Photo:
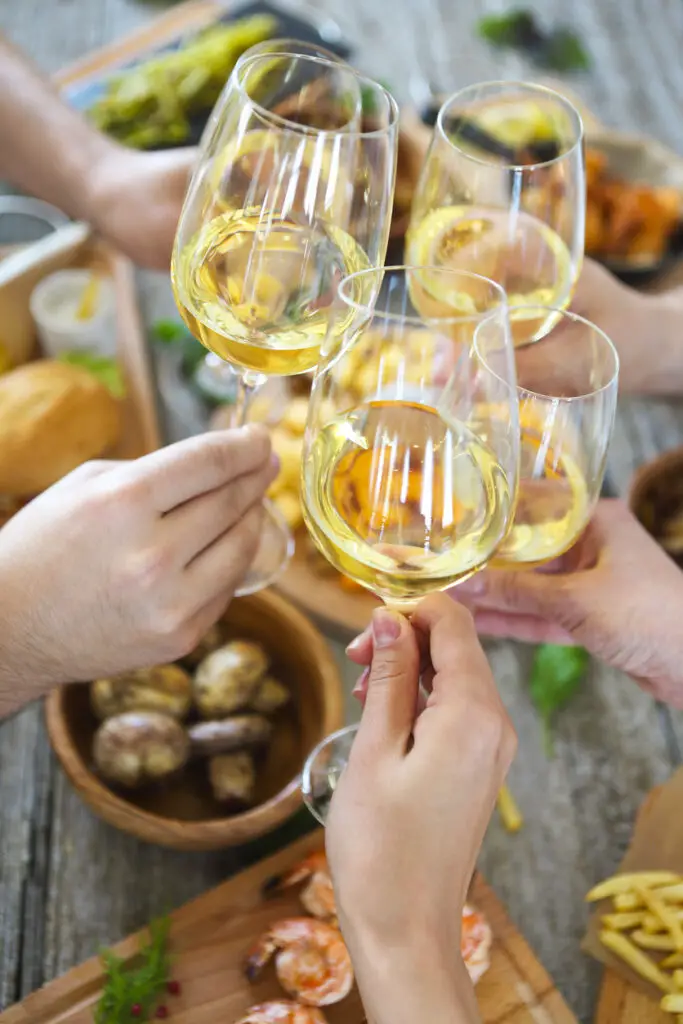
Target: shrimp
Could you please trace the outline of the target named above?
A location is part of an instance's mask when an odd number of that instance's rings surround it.
[[[472,906],[466,904],[463,910],[462,920],[461,953],[472,983],[476,985],[479,980],[488,969],[490,964],[489,956],[492,939],[492,933],[490,927],[482,913]]]
[[[312,853],[289,871],[268,881],[265,888],[268,893],[275,893],[308,880],[307,884],[300,894],[300,900],[305,910],[313,916],[333,924],[337,924],[337,913],[335,897],[325,852],[321,850]]]
[[[327,1024],[326,1019],[320,1010],[288,1000],[276,1000],[267,1002],[251,1007],[244,1016],[235,1024]]]
[[[351,960],[339,930],[325,922],[312,918],[290,918],[277,922],[257,940],[246,960],[246,976],[253,981],[269,960],[275,955],[275,966],[278,979],[288,994],[308,1005],[317,1006],[329,1005],[342,1000],[351,990],[354,980]]]

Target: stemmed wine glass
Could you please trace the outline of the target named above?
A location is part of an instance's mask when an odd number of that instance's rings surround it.
[[[504,539],[512,522],[517,485],[519,434],[514,357],[505,292],[497,284],[473,273],[430,267],[404,267],[359,272],[342,280],[333,316],[343,329],[332,326],[323,345],[311,393],[302,464],[302,500],[305,522],[318,547],[334,567],[375,593],[389,606],[408,614],[423,595],[450,587],[484,567]],[[354,726],[325,740],[310,756],[303,773],[303,794],[312,812],[322,821],[336,780],[346,762]],[[436,288],[469,295],[470,303],[465,313],[426,317],[414,300]]]
[[[426,161],[413,200],[407,243],[407,259],[414,264],[432,264],[477,272],[500,283],[508,295],[514,344],[523,345],[541,338],[557,319],[550,308],[543,315],[540,306],[564,308],[570,301],[582,264],[585,228],[585,159],[581,116],[565,98],[546,87],[516,82],[494,82],[470,86],[449,98],[440,110]],[[449,307],[450,295],[440,293],[433,297]]]
[[[313,369],[329,324],[330,310],[339,280],[355,270],[382,266],[386,251],[391,213],[398,139],[398,109],[387,90],[340,62],[305,52],[274,54],[270,51],[244,55],[237,65],[208,123],[178,226],[172,262],[172,281],[178,309],[194,336],[236,375],[235,426],[245,423],[250,395],[271,375],[286,376]],[[267,515],[257,558],[238,593],[251,593],[269,584],[287,561],[293,547],[291,535],[279,513],[267,502]],[[359,124],[363,95],[372,97],[374,120],[370,127]]]
[[[562,310],[524,308],[528,320],[550,321],[553,325],[537,344],[516,351],[516,362],[520,425],[520,477],[514,524],[492,562],[493,567],[532,568],[557,558],[572,547],[588,524],[600,495],[616,411],[618,386],[618,354],[605,332],[578,315]]]

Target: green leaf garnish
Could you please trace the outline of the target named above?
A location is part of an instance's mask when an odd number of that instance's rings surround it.
[[[488,15],[479,20],[477,27],[478,34],[493,46],[513,48],[526,53],[532,61],[540,67],[560,72],[578,71],[587,69],[590,65],[590,58],[579,36],[569,28],[559,27],[551,31],[546,31],[539,25],[533,12],[525,9],[514,9],[503,14]]]
[[[537,56],[537,63],[554,71],[562,72],[588,69],[590,65],[590,59],[579,37],[572,31],[568,29],[558,29],[549,35]]]
[[[155,322],[152,328],[153,334],[157,340],[168,343],[174,342],[182,339],[188,334],[188,330],[182,322],[164,319]]]
[[[103,951],[100,956],[105,974],[104,988],[96,1009],[94,1019],[95,1024],[138,1024],[149,1021],[166,987],[170,972],[170,957],[168,951],[168,939],[171,921],[167,918],[160,918],[151,923],[149,929],[150,939],[147,945],[141,944],[139,956],[136,960],[137,966],[127,967],[125,961],[110,951]]]
[[[537,648],[532,667],[530,683],[531,698],[542,719],[543,724],[546,755],[553,757],[553,741],[551,729],[553,715],[573,697],[584,677],[589,660],[588,652],[580,647],[545,644]]]
[[[120,399],[124,397],[126,392],[123,374],[118,363],[113,359],[90,352],[78,350],[62,353],[59,357],[60,361],[76,366],[88,371],[103,384],[114,398]]]
[[[361,97],[362,115],[369,116],[376,112],[375,90],[371,87],[361,87]],[[379,83],[387,92],[391,92],[389,86],[383,81],[379,79]]]

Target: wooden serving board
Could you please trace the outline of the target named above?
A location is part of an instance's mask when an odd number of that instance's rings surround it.
[[[254,939],[275,919],[302,912],[295,892],[274,900],[264,900],[261,894],[263,883],[323,844],[322,832],[317,831],[268,859],[243,872],[172,914],[171,950],[175,958],[173,977],[181,983],[181,997],[167,999],[173,1024],[229,1024],[237,1020],[251,1004],[283,995],[272,968],[267,968],[263,978],[253,985],[245,979],[242,967],[244,956]],[[473,884],[472,900],[486,914],[494,933],[491,968],[478,985],[477,992],[483,1024],[577,1024],[550,979],[507,916],[498,899],[479,876]],[[99,960],[94,957],[0,1015],[0,1024],[92,1024],[92,1012],[100,994],[103,977]],[[362,1024],[366,1019],[356,990],[344,1002],[325,1010],[330,1024]],[[115,947],[116,954],[132,960],[138,948],[140,936],[131,936]]]

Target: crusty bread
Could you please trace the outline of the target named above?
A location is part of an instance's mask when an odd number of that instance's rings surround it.
[[[0,494],[18,497],[28,497],[38,494],[84,462],[99,456],[116,444],[121,431],[121,414],[119,404],[93,375],[84,369],[57,361],[40,360],[22,366],[0,377]]]

